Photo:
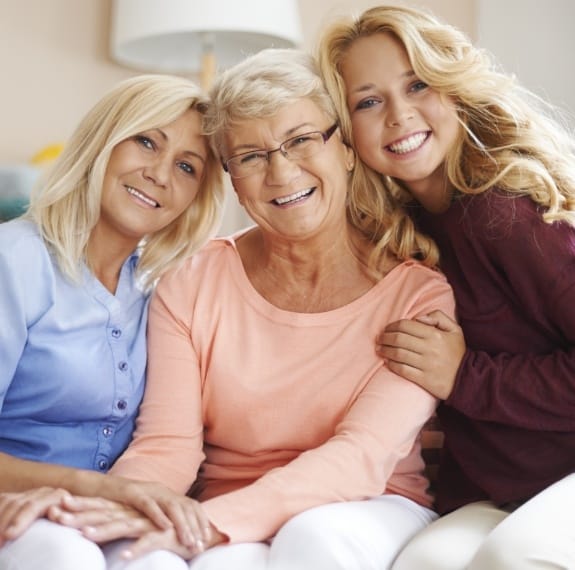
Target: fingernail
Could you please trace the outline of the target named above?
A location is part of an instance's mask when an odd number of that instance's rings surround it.
[[[133,557],[133,552],[130,550],[125,550],[121,552],[120,556],[124,559],[132,559]]]

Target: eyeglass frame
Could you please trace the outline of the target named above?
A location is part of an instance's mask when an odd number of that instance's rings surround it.
[[[324,145],[325,145],[340,125],[336,122],[325,131],[310,131],[296,135],[285,140],[276,148],[271,150],[261,149],[256,149],[237,154],[230,157],[221,163],[225,171],[229,173],[232,178],[239,179],[248,177],[251,173],[238,177],[232,175],[228,165],[229,162],[240,157],[249,155],[255,153],[265,154],[265,159],[269,166],[271,153],[272,154],[279,151],[287,160],[292,160],[288,155],[289,153],[284,150],[285,145],[299,138],[317,134],[321,135]],[[264,169],[259,170],[256,168],[253,172],[254,174],[263,170]],[[294,160],[300,160],[308,157],[303,157]],[[312,156],[317,153],[313,153],[308,156]]]

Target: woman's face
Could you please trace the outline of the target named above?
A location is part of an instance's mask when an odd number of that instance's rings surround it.
[[[199,190],[208,154],[206,139],[201,133],[201,117],[197,111],[189,110],[173,122],[163,127],[143,132],[119,143],[112,151],[105,175],[102,193],[101,214],[97,227],[100,235],[105,235],[107,239],[119,239],[137,244],[141,238],[167,226],[189,207]]]
[[[374,170],[402,181],[418,200],[424,202],[445,189],[444,165],[446,158],[456,139],[460,128],[455,107],[451,101],[428,86],[416,76],[403,46],[392,34],[379,33],[354,41],[342,62],[341,72],[346,86],[347,104],[351,119],[356,149],[360,157]]]
[[[273,117],[260,119],[248,119],[237,123],[226,132],[224,140],[224,156],[225,160],[238,155],[242,163],[251,163],[259,154],[261,169],[255,169],[245,177],[235,178],[233,168],[231,173],[233,185],[239,200],[249,215],[263,231],[272,236],[290,240],[307,238],[323,230],[340,231],[345,221],[345,205],[349,172],[353,167],[354,159],[353,152],[343,144],[339,130],[335,129],[325,142],[320,136],[314,145],[315,152],[310,156],[286,158],[279,150],[266,156],[265,152],[276,149],[286,142],[283,148],[298,155],[300,146],[309,144],[309,133],[318,132],[325,133],[334,123],[311,99],[301,99],[296,102],[282,107]],[[263,150],[264,161],[260,159]]]

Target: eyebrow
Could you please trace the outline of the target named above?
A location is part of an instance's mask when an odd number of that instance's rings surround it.
[[[202,161],[202,163],[205,163],[206,161],[205,157],[194,151],[190,150],[185,150],[183,153],[184,156],[189,157],[195,157]],[[160,128],[154,128],[156,129],[151,129],[151,132],[153,132],[157,133],[162,137],[164,141],[168,141],[168,137],[166,133]]]
[[[310,122],[305,122],[297,125],[288,129],[282,136],[282,143],[296,135],[296,132],[303,128],[308,127],[314,130],[318,130],[318,127],[313,126]],[[261,146],[251,143],[245,143],[236,146],[230,149],[231,156],[245,152],[249,152],[253,150],[264,150]]]
[[[352,92],[354,93],[362,93],[371,90],[377,86],[373,83],[368,83],[361,85]],[[410,69],[398,75],[400,79],[410,78],[416,76],[415,72],[411,69]]]

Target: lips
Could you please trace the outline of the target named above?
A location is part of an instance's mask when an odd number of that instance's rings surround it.
[[[137,198],[146,204],[150,206],[155,208],[159,208],[160,204],[156,201],[150,197],[138,190],[134,188],[129,186],[124,186],[129,194]]]
[[[271,202],[279,206],[293,203],[301,200],[312,194],[316,187],[313,187],[308,189],[296,192],[287,196],[282,197],[271,200],[273,201]]]
[[[427,131],[423,132],[419,132],[402,139],[391,144],[386,147],[387,149],[396,154],[405,154],[416,150],[422,146],[431,134],[431,131]]]

